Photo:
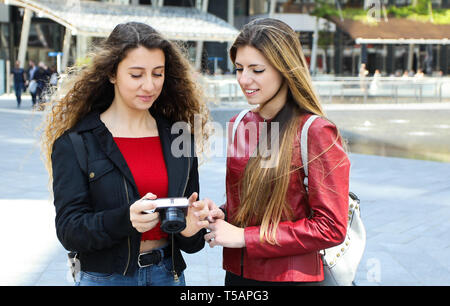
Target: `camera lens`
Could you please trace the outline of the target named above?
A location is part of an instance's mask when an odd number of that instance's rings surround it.
[[[160,226],[163,231],[170,234],[180,233],[182,230],[186,228],[185,214],[184,210],[179,208],[174,207],[170,207],[160,212],[161,222]]]

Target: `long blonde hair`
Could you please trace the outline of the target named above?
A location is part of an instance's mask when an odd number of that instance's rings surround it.
[[[234,42],[230,50],[231,62],[235,62],[237,52],[240,47],[249,46],[253,47],[262,53],[266,58],[282,75],[288,86],[288,97],[285,107],[275,116],[274,121],[279,121],[280,125],[279,159],[276,167],[261,167],[262,153],[250,158],[238,187],[240,191],[240,205],[232,221],[236,225],[245,227],[251,224],[261,224],[260,241],[265,240],[272,244],[276,244],[276,230],[280,221],[292,218],[292,210],[286,199],[287,192],[291,173],[299,169],[291,169],[293,147],[302,115],[308,113],[325,116],[323,109],[313,88],[308,68],[298,36],[288,25],[281,21],[269,18],[255,20],[244,26],[242,30]]]
[[[161,49],[165,56],[165,78],[162,92],[151,108],[154,113],[163,115],[173,123],[180,121],[186,122],[194,126],[194,117],[204,127],[209,117],[209,111],[205,104],[200,87],[194,81],[192,68],[178,46],[164,38],[155,30],[146,24],[134,22],[129,22],[117,25],[109,36],[96,51],[92,54],[90,63],[80,68],[74,67],[68,69],[67,75],[53,93],[50,101],[46,107],[48,113],[43,124],[43,132],[41,138],[41,146],[45,164],[51,178],[52,173],[51,160],[52,148],[55,140],[72,127],[91,111],[103,112],[110,106],[114,98],[114,85],[110,82],[110,78],[115,76],[118,65],[126,56],[129,51],[141,46],[151,49]],[[206,129],[202,129],[203,133],[196,139],[197,149],[201,149],[209,136]]]

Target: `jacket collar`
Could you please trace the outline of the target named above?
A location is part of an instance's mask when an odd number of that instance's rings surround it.
[[[104,126],[103,122],[100,119],[100,114],[97,110],[92,112],[88,113],[82,120],[78,122],[74,128],[74,131],[81,133],[87,131],[94,129],[103,125]]]
[[[172,143],[180,134],[171,134],[171,124],[164,116],[155,114],[154,117],[156,121],[167,171],[168,179],[168,197],[182,196],[183,188],[185,185],[189,170],[189,159],[186,163],[186,158],[175,157],[172,153]],[[100,112],[94,111],[85,116],[84,119],[77,124],[74,130],[80,133],[90,131],[95,135],[102,150],[124,175],[129,182],[136,186],[131,172],[112,135],[105,125],[100,119]]]

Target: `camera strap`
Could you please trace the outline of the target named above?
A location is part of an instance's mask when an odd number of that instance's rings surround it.
[[[176,234],[171,234],[171,240],[172,247],[171,245],[172,251],[172,271],[174,279],[175,282],[179,282],[179,278],[177,273],[175,269],[174,257],[174,235]]]

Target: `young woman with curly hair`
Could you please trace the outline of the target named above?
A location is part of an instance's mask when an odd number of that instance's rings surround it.
[[[204,125],[208,118],[208,112],[198,88],[193,81],[190,65],[176,45],[164,38],[150,26],[141,23],[132,22],[117,25],[92,58],[91,62],[81,69],[73,69],[64,80],[49,104],[42,139],[46,162],[53,184],[57,236],[66,249],[76,252],[81,264],[80,285],[185,285],[183,271],[186,266],[180,250],[193,254],[203,248],[208,206],[197,200],[199,189],[198,166],[194,142],[201,143],[209,137],[204,133],[195,141],[188,125],[194,125],[194,115]],[[186,218],[186,228],[179,233],[171,234],[162,231],[159,212],[147,213],[143,211],[153,209],[156,205],[143,200],[165,197],[189,197],[189,206]],[[178,137],[182,137],[183,155],[173,151],[181,148],[172,144]],[[186,122],[186,128],[180,131],[171,129],[173,123]],[[81,146],[74,143],[70,135],[80,135],[82,140]],[[86,152],[86,166],[77,156],[76,152]]]

